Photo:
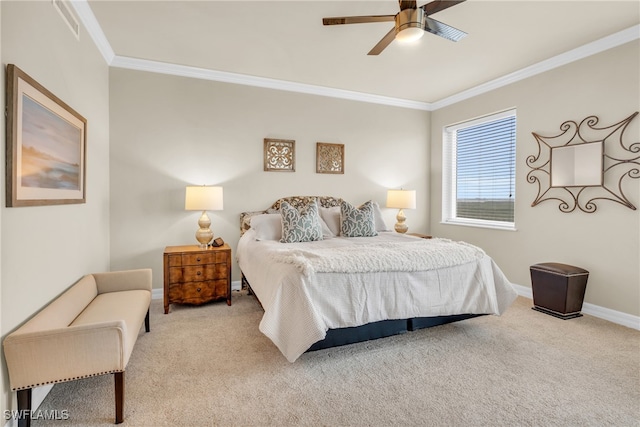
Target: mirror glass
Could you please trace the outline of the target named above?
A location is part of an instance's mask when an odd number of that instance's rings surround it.
[[[603,142],[595,142],[576,145],[551,148],[551,187],[590,186],[601,186],[603,173]]]

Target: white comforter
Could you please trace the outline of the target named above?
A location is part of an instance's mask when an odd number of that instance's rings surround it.
[[[502,314],[517,296],[512,286],[491,258],[480,249],[469,244],[441,239],[424,239],[392,233],[380,233],[378,237],[356,238],[333,238],[317,242],[283,244],[276,241],[256,241],[254,230],[249,230],[240,239],[236,254],[239,265],[265,311],[259,327],[261,332],[271,339],[289,361],[293,362],[314,343],[325,338],[327,329],[357,326],[382,320],[461,314]]]

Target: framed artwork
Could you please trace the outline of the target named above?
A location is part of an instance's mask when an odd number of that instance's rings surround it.
[[[6,206],[11,207],[86,203],[86,136],[87,120],[13,64],[8,64],[7,69],[6,179]]]
[[[295,140],[272,139],[264,138],[264,171],[274,171],[295,172]]]
[[[335,174],[344,174],[344,144],[335,144],[318,142],[316,146],[316,173]]]

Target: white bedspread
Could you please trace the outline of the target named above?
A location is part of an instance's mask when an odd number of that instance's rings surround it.
[[[486,255],[480,248],[461,242],[456,242],[446,239],[432,239],[427,242],[423,239],[400,239],[397,234],[386,233],[375,239],[367,238],[331,239],[326,241],[321,245],[311,242],[293,247],[286,245],[270,253],[271,261],[292,264],[306,276],[316,273],[355,273],[393,271],[421,271],[453,266],[475,261],[480,259]]]
[[[501,314],[518,296],[512,286],[491,258],[476,246],[442,239],[424,239],[392,233],[380,233],[378,237],[355,238],[334,238],[316,242],[283,244],[276,241],[256,241],[254,232],[250,229],[240,239],[236,253],[239,265],[265,310],[259,329],[271,339],[289,361],[293,362],[314,343],[325,338],[327,329],[357,326],[382,320],[472,313],[477,314]],[[367,246],[374,248],[367,253]],[[390,265],[391,260],[399,264]]]

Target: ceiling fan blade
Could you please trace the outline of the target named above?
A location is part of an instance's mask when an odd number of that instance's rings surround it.
[[[450,26],[434,19],[425,16],[425,21],[424,30],[428,32],[439,36],[452,41],[456,42],[465,37],[467,33]]]
[[[394,21],[396,15],[376,15],[374,16],[361,16],[341,17],[337,17],[323,18],[323,25],[332,25],[351,24],[362,23],[379,22],[383,22]]]
[[[368,55],[377,55],[381,53],[395,38],[396,33],[395,26],[372,48]]]
[[[435,0],[420,7],[424,10],[426,16],[431,15],[456,5],[465,1],[466,0],[455,1]]]
[[[399,0],[400,10],[411,9],[416,9],[417,7],[416,0]]]

